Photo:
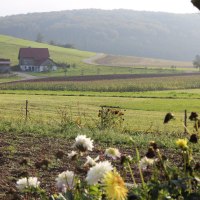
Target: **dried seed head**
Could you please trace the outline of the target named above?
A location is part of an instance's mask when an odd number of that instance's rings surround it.
[[[149,145],[151,147],[155,150],[159,149],[158,148],[158,147],[155,141],[151,141]]]
[[[119,116],[123,116],[124,114],[124,113],[120,111],[118,114]]]
[[[164,122],[164,123],[168,123],[171,119],[174,119],[174,115],[172,113],[168,113],[165,115]]]
[[[148,150],[147,154],[146,152],[146,157],[149,158],[154,158],[155,156],[155,152],[153,148],[154,147],[150,147]]]
[[[117,115],[119,112],[119,110],[114,110],[114,114]]]
[[[197,143],[198,141],[198,136],[196,134],[192,134],[189,141],[193,143]]]
[[[126,156],[124,155],[121,156],[120,164],[122,165],[126,163]]]
[[[195,112],[191,112],[191,113],[189,117],[190,120],[193,121],[197,120],[198,116],[199,115]]]
[[[101,109],[100,111],[99,109],[98,117],[101,117],[102,113]]]
[[[133,158],[129,155],[128,156],[126,155],[122,155],[121,157],[120,164],[123,165],[127,162],[131,162]]]

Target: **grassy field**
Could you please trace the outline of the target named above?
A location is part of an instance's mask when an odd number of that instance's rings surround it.
[[[197,74],[196,76],[182,77],[143,78],[137,79],[115,80],[85,81],[68,82],[64,81],[59,82],[55,81],[43,82],[25,82],[9,84],[0,84],[0,106],[1,120],[5,122],[1,127],[0,130],[23,132],[35,132],[51,134],[51,133],[60,132],[59,125],[61,123],[64,113],[73,125],[77,120],[81,122],[81,127],[93,127],[92,130],[96,130],[101,121],[98,114],[101,105],[112,106],[118,106],[124,111],[125,109],[123,132],[126,132],[126,136],[121,137],[127,141],[127,137],[138,132],[143,134],[147,132],[154,133],[183,133],[184,127],[183,128],[184,110],[187,109],[188,113],[194,111],[198,112],[200,108],[199,100],[200,96],[199,90],[200,86],[200,78]],[[29,100],[29,127],[15,125],[24,121],[25,113],[25,100]],[[173,112],[177,119],[167,124],[163,124],[164,117],[167,112]],[[190,132],[194,132],[193,122],[188,122]],[[70,131],[72,134],[77,133],[77,131]],[[119,141],[120,137],[115,139]],[[6,126],[7,122],[10,126]],[[189,88],[187,90],[182,88]]]
[[[186,90],[175,90],[155,91],[135,92],[108,92],[103,92],[83,91],[58,91],[38,90],[0,90],[0,94],[14,94],[33,95],[38,95],[57,96],[79,96],[98,97],[119,97],[138,98],[149,98],[164,99],[162,98],[169,99],[200,99],[200,89],[188,89]]]
[[[0,83],[3,83],[13,81],[20,80],[20,77],[11,75],[7,75],[9,76],[0,76]]]
[[[86,94],[75,92],[68,93],[62,92],[54,94],[52,91],[31,91],[31,93],[22,91],[1,91],[0,99],[1,103],[0,108],[0,112],[4,119],[22,119],[25,114],[25,99],[29,100],[29,115],[33,123],[38,123],[40,120],[47,123],[52,120],[59,121],[59,109],[64,110],[75,120],[80,117],[83,124],[89,123],[94,124],[100,121],[97,115],[101,105],[114,106],[119,106],[122,110],[126,110],[124,118],[125,122],[124,124],[127,129],[136,132],[143,132],[147,131],[154,132],[181,132],[183,129],[184,110],[186,109],[190,112],[200,110],[199,97],[198,90],[191,90],[187,91],[177,91],[159,92],[155,93],[147,92],[132,94],[125,93],[119,97],[119,93],[84,93]],[[176,116],[176,120],[171,122],[169,125],[164,125],[163,122],[164,117],[167,112],[173,112]],[[193,123],[189,122],[189,126],[193,132]],[[173,96],[175,92],[177,96]]]

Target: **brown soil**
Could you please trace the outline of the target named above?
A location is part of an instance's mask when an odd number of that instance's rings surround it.
[[[55,138],[42,136],[35,136],[31,134],[22,134],[0,133],[0,195],[0,199],[5,200],[17,200],[18,197],[15,195],[19,195],[16,186],[16,181],[21,178],[30,176],[37,177],[41,183],[41,187],[47,190],[51,194],[57,192],[55,186],[55,179],[58,175],[60,173],[67,170],[71,170],[80,176],[85,177],[87,173],[87,169],[81,166],[77,166],[76,161],[71,161],[66,155],[73,150],[72,146],[73,142],[62,138]],[[94,151],[89,153],[90,156],[94,158],[98,155],[100,155],[100,159],[104,161],[104,154],[105,148],[95,145]],[[58,152],[63,153],[63,157],[61,159],[57,159],[56,154],[57,156]],[[86,154],[80,158],[83,165],[86,160]],[[114,163],[118,166],[119,170],[121,167],[119,163],[121,161],[117,161]],[[124,152],[132,153],[130,149],[125,149]],[[44,165],[40,165],[43,161]]]
[[[51,194],[57,192],[55,186],[55,179],[59,173],[68,170],[73,170],[79,176],[85,177],[87,173],[87,168],[82,167],[84,162],[87,155],[81,156],[81,164],[77,165],[76,161],[70,161],[66,155],[72,151],[72,146],[73,140],[70,141],[66,139],[41,136],[30,134],[22,134],[0,133],[0,199],[5,200],[13,200],[22,199],[19,195],[16,186],[16,181],[21,178],[29,176],[37,177],[41,183],[41,187],[46,190]],[[94,158],[98,155],[100,155],[100,160],[105,160],[104,152],[106,147],[106,144],[99,146],[95,141],[95,146],[94,151],[90,152],[89,155]],[[123,155],[129,155],[136,156],[135,148],[130,148],[130,146],[117,146]],[[181,158],[175,154],[170,150],[165,150],[165,155],[171,160],[175,163],[181,163]],[[120,164],[120,160],[113,161],[113,164],[121,173],[124,167]],[[132,166],[136,177],[136,181],[140,183],[140,177],[136,166]],[[144,175],[146,180],[148,180],[150,176],[150,171],[146,171]],[[146,153],[146,149],[139,149],[142,156]],[[127,182],[131,182],[130,175],[126,179]],[[57,159],[58,152],[60,152],[61,159]],[[39,163],[44,163],[43,166]]]

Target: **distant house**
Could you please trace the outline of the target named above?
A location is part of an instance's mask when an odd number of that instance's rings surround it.
[[[10,59],[8,59],[0,58],[0,73],[6,73],[10,72],[10,67],[11,63]]]
[[[40,72],[51,71],[57,70],[57,66],[56,65],[50,57],[49,51],[48,48],[33,48],[29,47],[27,48],[20,48],[18,56],[19,64],[20,67],[22,71]]]

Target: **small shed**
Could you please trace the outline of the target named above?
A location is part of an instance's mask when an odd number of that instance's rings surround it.
[[[10,71],[10,67],[11,63],[10,59],[0,58],[0,73],[9,73]]]

